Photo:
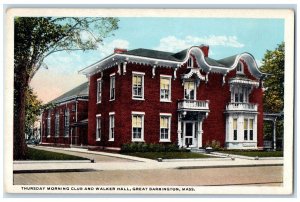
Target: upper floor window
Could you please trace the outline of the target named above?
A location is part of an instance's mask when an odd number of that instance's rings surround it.
[[[144,139],[144,113],[142,112],[135,112],[137,113],[132,113],[132,141],[143,141]]]
[[[64,134],[66,137],[69,136],[69,131],[70,117],[69,109],[66,109],[64,113]]]
[[[135,99],[144,99],[144,73],[138,72],[133,72],[132,77],[132,98]]]
[[[100,141],[101,139],[101,115],[96,115],[96,141]]]
[[[193,58],[191,57],[189,57],[187,64],[188,69],[189,68],[194,66],[193,62]]]
[[[115,74],[111,74],[110,77],[110,100],[115,100]]]
[[[171,101],[171,76],[161,76],[160,79],[160,100],[163,101]]]
[[[56,112],[55,117],[55,135],[56,137],[59,136],[59,112]]]
[[[101,103],[102,89],[102,84],[101,79],[98,79],[97,82],[97,103]]]
[[[170,141],[170,136],[171,120],[171,114],[160,114],[160,141]]]
[[[51,133],[51,110],[48,111],[47,124],[47,136],[50,137]]]
[[[195,82],[193,81],[185,81],[184,84],[184,98],[187,99],[195,100],[196,98],[196,89]]]
[[[244,87],[239,87],[237,86],[233,88],[232,97],[232,102],[239,103],[247,102],[245,103],[247,103],[249,99],[249,93],[248,89]]]
[[[114,112],[110,112],[109,115],[109,141],[114,141],[115,132],[114,128],[115,130],[115,114]]]
[[[236,68],[236,73],[239,74],[244,74],[244,67],[242,62],[239,62]]]

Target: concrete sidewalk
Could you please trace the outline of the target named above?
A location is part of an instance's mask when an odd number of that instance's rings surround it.
[[[90,154],[115,158],[127,159],[128,161],[109,161],[102,161],[95,163],[81,162],[57,161],[53,162],[49,161],[47,163],[43,162],[35,161],[27,162],[29,161],[18,161],[13,163],[14,171],[18,171],[19,173],[23,171],[25,172],[31,170],[41,171],[54,170],[60,170],[75,169],[82,170],[86,169],[93,170],[138,170],[161,169],[182,169],[205,168],[239,167],[271,166],[283,166],[283,159],[258,160],[240,159],[236,158],[233,160],[230,158],[219,158],[197,159],[182,159],[178,161],[174,160],[159,162],[155,160],[148,159],[130,156],[119,154],[102,152],[90,151],[86,149],[74,148],[58,148],[40,147],[36,147],[36,149],[43,149],[51,150],[56,152],[65,151],[71,151],[75,153],[81,153]]]

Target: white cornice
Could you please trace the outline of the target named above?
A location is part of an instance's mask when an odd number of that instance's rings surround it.
[[[211,65],[205,60],[205,56],[203,52],[200,47],[196,46],[192,46],[187,52],[185,58],[181,61],[177,61],[158,59],[146,57],[130,55],[115,53],[102,60],[99,61],[79,71],[79,73],[89,76],[93,75],[97,72],[101,72],[106,69],[111,67],[117,65],[122,62],[126,62],[152,65],[158,67],[158,66],[165,67],[177,68],[183,65],[188,60],[191,53],[195,56],[198,66],[206,72],[211,72],[220,73],[224,75],[236,68],[240,60],[244,60],[247,64],[250,72],[254,77],[258,79],[262,78],[266,75],[259,71],[258,67],[254,58],[251,54],[245,52],[236,56],[232,65],[228,67],[221,66]]]

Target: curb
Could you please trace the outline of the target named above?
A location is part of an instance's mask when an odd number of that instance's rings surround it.
[[[93,169],[39,169],[37,170],[15,170],[14,169],[13,174],[25,174],[42,173],[57,173],[74,172],[88,172],[97,171]]]
[[[157,160],[160,162],[179,162],[194,161],[228,161],[230,160],[231,161],[235,159],[227,158],[189,158],[187,159],[162,159],[161,161]]]
[[[283,160],[283,157],[256,157],[244,156],[240,155],[230,154],[215,152],[211,152],[212,155],[213,153],[213,155],[225,158],[227,157],[228,158],[232,158],[230,157],[236,158],[250,160]]]
[[[206,165],[202,166],[185,166],[177,167],[174,169],[197,169],[214,168],[221,168],[238,167],[257,167],[274,166],[283,166],[283,163],[275,163],[271,164],[255,164],[239,165],[212,165],[204,166]]]
[[[46,163],[92,163],[92,159],[90,160],[43,160],[27,161],[13,161],[13,164],[28,164],[43,163],[43,164]]]

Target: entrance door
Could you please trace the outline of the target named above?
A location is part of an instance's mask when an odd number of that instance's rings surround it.
[[[185,146],[190,147],[196,146],[195,145],[194,141],[195,131],[195,122],[186,122],[185,125],[185,137],[184,135],[185,141]]]

